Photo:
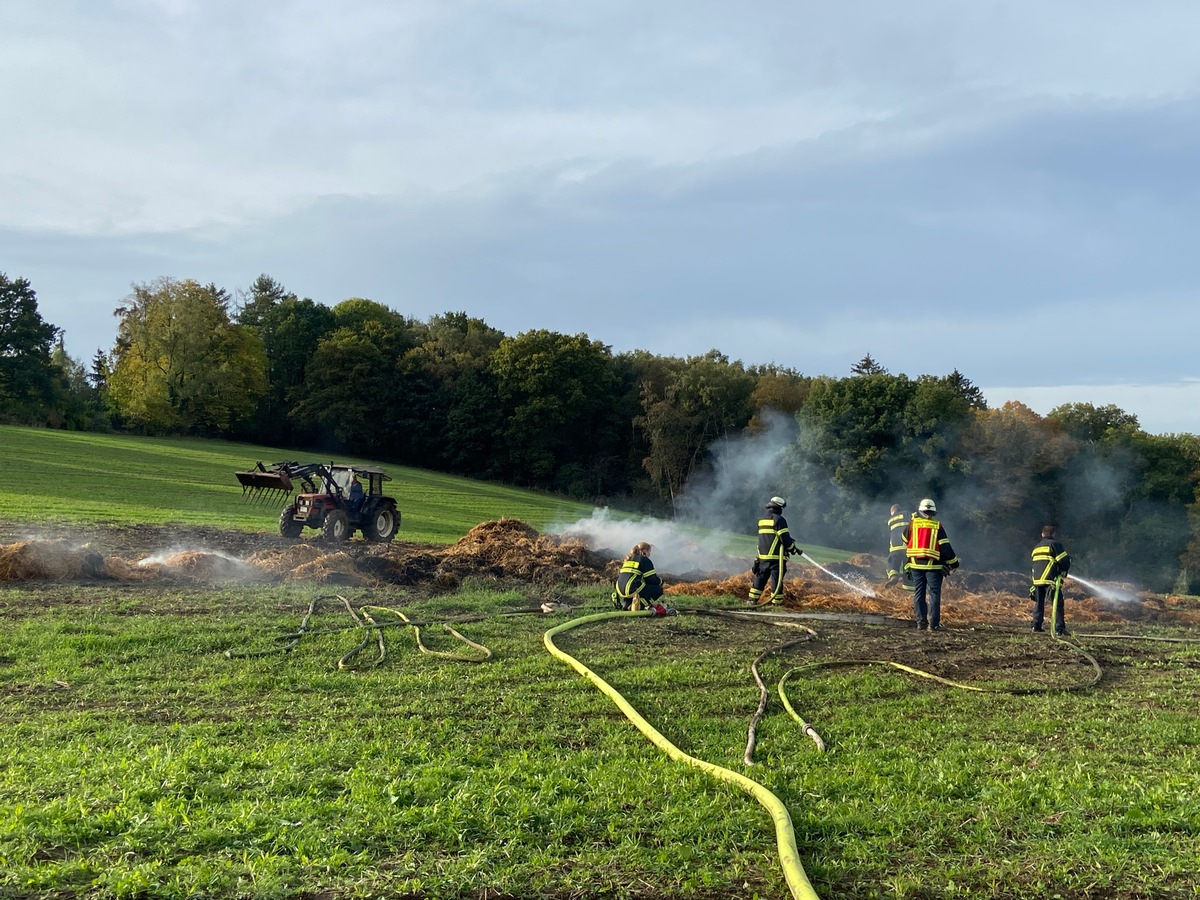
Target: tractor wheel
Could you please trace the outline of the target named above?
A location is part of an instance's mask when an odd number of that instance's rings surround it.
[[[389,506],[381,506],[370,517],[363,530],[368,540],[375,542],[388,542],[392,540],[398,528],[398,516],[396,510]]]
[[[351,532],[347,515],[343,510],[334,509],[327,514],[324,520],[322,528],[324,536],[327,541],[338,543],[346,541],[349,537]]]
[[[295,519],[296,508],[294,504],[286,507],[282,512],[279,519],[279,528],[280,534],[284,537],[293,539],[299,537],[303,530],[304,526],[303,522]]]

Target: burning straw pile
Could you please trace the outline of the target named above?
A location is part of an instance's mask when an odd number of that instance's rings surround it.
[[[467,577],[549,586],[612,584],[621,562],[592,550],[579,538],[540,534],[521,520],[506,518],[480,524],[450,547],[399,543],[328,544],[323,540],[284,542],[252,554],[245,561],[219,553],[183,551],[131,561],[114,556],[105,558],[90,545],[76,546],[61,540],[23,540],[0,547],[0,581],[64,581],[97,579],[149,582],[165,580],[200,584],[233,581],[335,584],[369,587],[406,585],[439,592],[456,590]],[[857,612],[912,619],[912,595],[898,586],[883,585],[885,560],[867,553],[828,567],[838,577],[865,588],[860,594],[811,566],[793,562],[785,580],[782,607],[801,611],[824,612]],[[946,579],[943,588],[943,617],[949,624],[1025,622],[1029,617],[1028,576],[1017,572],[959,572]],[[1067,581],[1068,620],[1073,622],[1168,621],[1200,622],[1200,608],[1194,598],[1157,597],[1129,590],[1130,601],[1119,603],[1089,594],[1074,580]],[[677,598],[748,597],[752,575],[748,568],[732,576],[696,572],[678,576],[664,575],[666,593]]]

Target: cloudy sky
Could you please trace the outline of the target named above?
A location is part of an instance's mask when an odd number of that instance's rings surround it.
[[[717,349],[748,364],[777,362],[810,375],[844,375],[867,353],[893,373],[942,375],[958,368],[996,405],[1019,399],[1043,414],[1061,402],[1113,403],[1137,415],[1145,431],[1200,433],[1200,251],[1200,5],[1193,0],[913,0],[715,2],[710,0],[320,0],[12,0],[0,6],[0,272],[31,279],[43,317],[64,330],[68,352],[85,363],[115,339],[113,311],[134,285],[164,276],[218,283],[234,295],[264,272],[298,295],[328,304],[365,296],[419,319],[461,309],[512,335],[536,328],[586,334],[614,348],[686,356]]]

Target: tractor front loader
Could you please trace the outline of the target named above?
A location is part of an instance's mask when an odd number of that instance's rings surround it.
[[[287,461],[267,465],[258,461],[252,469],[235,473],[246,497],[255,501],[274,497],[290,498],[298,481],[302,489],[280,514],[279,529],[283,537],[296,538],[308,527],[320,530],[328,541],[341,542],[349,539],[357,529],[370,541],[391,542],[400,526],[401,516],[394,498],[383,494],[383,483],[391,479],[380,468],[372,466],[355,466]]]

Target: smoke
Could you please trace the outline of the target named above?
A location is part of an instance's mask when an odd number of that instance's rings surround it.
[[[790,532],[801,546],[829,547],[884,556],[888,547],[887,521],[894,502],[907,517],[924,497],[932,498],[963,567],[977,571],[1029,571],[1029,554],[1046,522],[1053,522],[1079,570],[1107,579],[1168,588],[1178,574],[1178,560],[1191,536],[1185,509],[1143,499],[1133,505],[1130,495],[1140,481],[1138,456],[1127,450],[1075,445],[1059,431],[1005,409],[983,429],[971,421],[915,441],[898,434],[895,445],[872,460],[869,453],[833,458],[823,435],[789,415],[767,412],[760,430],[739,432],[710,445],[707,458],[676,496],[674,519],[620,517],[602,509],[560,531],[582,537],[592,547],[623,557],[639,540],[654,544],[653,561],[661,572],[743,572],[753,554],[755,526],[769,497],[784,496]],[[862,484],[863,492],[848,490],[841,482]],[[1158,549],[1153,559],[1145,552],[1147,546]]]
[[[654,546],[652,555],[657,571],[678,574],[696,572],[729,575],[747,571],[755,551],[755,525],[768,498],[786,491],[788,484],[782,476],[799,430],[794,418],[768,411],[761,431],[740,433],[718,441],[709,448],[710,462],[694,474],[677,497],[675,520],[647,517],[632,518],[615,515],[607,509],[595,509],[590,517],[553,527],[551,531],[583,540],[590,548],[622,559],[634,545],[644,540]]]
[[[651,555],[658,573],[686,574],[696,572],[730,575],[749,569],[750,550],[731,556],[735,536],[715,531],[699,531],[684,524],[652,517],[624,518],[615,515],[607,508],[595,509],[591,516],[572,523],[550,528],[555,533],[581,540],[593,550],[622,560],[636,543],[647,542],[654,546]]]

